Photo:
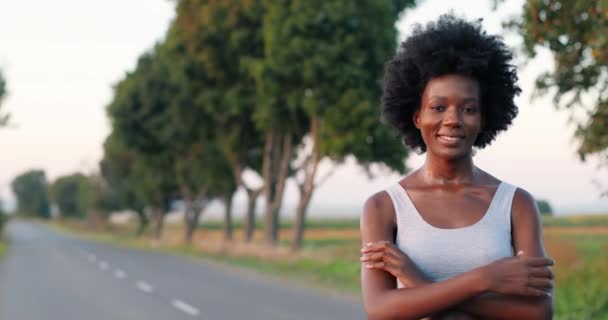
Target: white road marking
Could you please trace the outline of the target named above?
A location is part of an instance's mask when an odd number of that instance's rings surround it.
[[[153,287],[149,284],[145,282],[141,281],[138,281],[136,284],[137,288],[144,292],[149,293],[150,293],[153,291]]]
[[[99,268],[102,270],[107,270],[109,266],[109,264],[108,263],[104,261],[100,261],[98,264]]]
[[[186,313],[192,316],[198,316],[200,311],[196,308],[180,300],[173,300],[172,303],[173,306],[178,309],[185,313]]]
[[[125,279],[127,276],[127,274],[123,271],[119,269],[116,269],[114,272],[114,276],[119,279]]]

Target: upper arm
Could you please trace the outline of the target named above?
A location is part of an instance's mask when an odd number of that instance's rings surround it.
[[[370,242],[375,242],[384,240],[394,242],[394,232],[395,228],[394,209],[389,196],[386,192],[379,192],[370,197],[365,203],[360,221],[360,227],[362,246]],[[372,300],[383,292],[396,288],[396,278],[392,275],[384,270],[368,269],[361,265],[361,281],[364,304],[367,311]]]
[[[540,216],[538,208],[534,199],[527,191],[518,188],[515,193],[512,205],[512,227],[513,245],[515,253],[523,251],[525,256],[534,257],[545,257],[546,255],[542,239],[542,230]]]
[[[526,191],[522,189],[517,189],[513,199],[512,212],[512,223],[513,245],[515,252],[524,251],[524,256],[531,257],[547,257],[542,238],[542,227],[540,215],[535,199]],[[527,301],[534,304],[537,304],[539,313],[535,318],[543,319],[552,317],[553,311],[553,299],[550,297],[541,297],[537,298],[531,298]]]

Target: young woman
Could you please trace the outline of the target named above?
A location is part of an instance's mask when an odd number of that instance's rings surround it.
[[[513,98],[520,93],[515,68],[511,63],[512,55],[500,38],[486,34],[479,22],[469,22],[452,15],[442,15],[439,20],[424,27],[417,25],[412,35],[401,44],[400,52],[386,65],[383,100],[383,117],[386,123],[397,129],[406,145],[427,155],[424,165],[387,189],[373,195],[366,201],[361,219],[362,253],[362,286],[365,309],[369,319],[418,319],[426,317],[468,319],[551,319],[552,313],[553,261],[547,257],[542,243],[539,213],[534,199],[528,192],[504,182],[475,166],[472,159],[475,147],[482,148],[490,144],[497,134],[508,127],[518,112]]]

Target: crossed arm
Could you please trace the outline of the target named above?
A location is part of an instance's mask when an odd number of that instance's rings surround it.
[[[518,189],[513,200],[512,215],[513,244],[515,251],[525,253],[514,257],[502,259],[447,280],[435,283],[426,279],[411,260],[393,244],[394,210],[383,197],[389,197],[384,193],[376,194],[366,202],[361,221],[362,240],[364,244],[372,243],[362,249],[363,268],[361,273],[364,305],[369,319],[418,319],[430,316],[441,318],[458,310],[464,319],[552,319],[552,273],[549,266],[553,263],[546,256],[542,243],[538,211],[532,197],[525,191]],[[406,288],[396,289],[396,278],[406,285]]]

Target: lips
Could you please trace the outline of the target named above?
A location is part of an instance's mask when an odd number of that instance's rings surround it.
[[[446,144],[450,144],[450,145],[454,144],[458,144],[460,142],[464,140],[464,136],[458,135],[437,135],[438,139],[442,142]]]

